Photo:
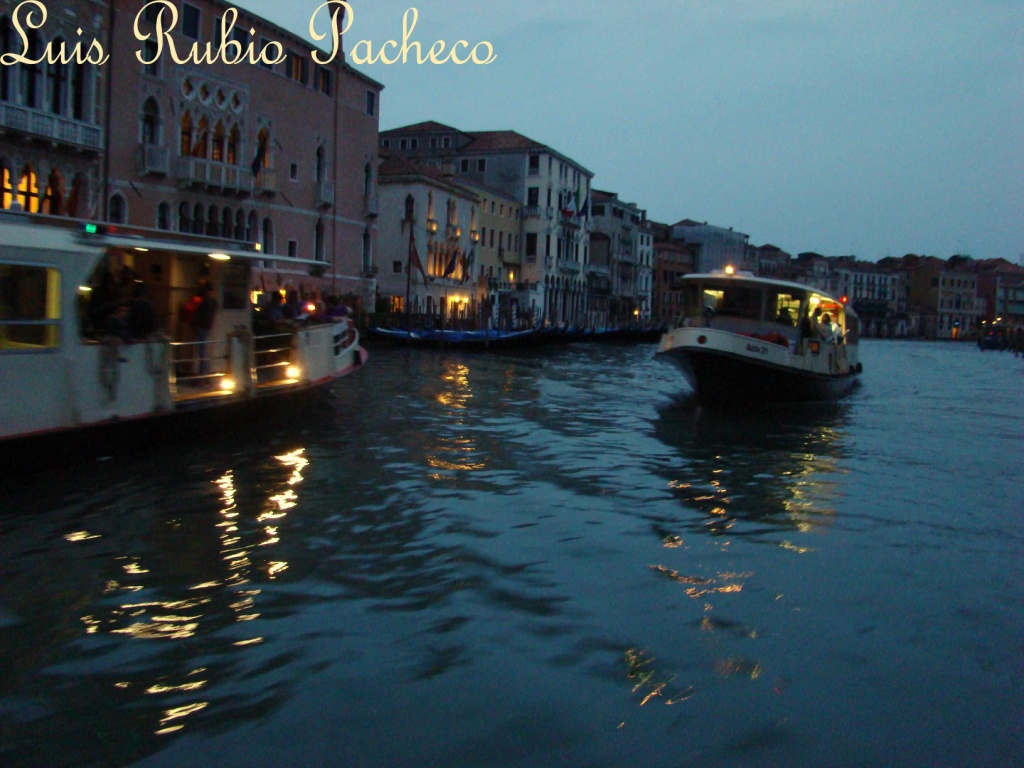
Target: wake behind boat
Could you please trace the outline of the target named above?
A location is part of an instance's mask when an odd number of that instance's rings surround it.
[[[350,320],[313,322],[262,322],[250,299],[251,264],[260,252],[216,249],[198,239],[164,239],[161,232],[130,236],[87,224],[85,232],[12,215],[0,225],[0,464],[20,467],[41,441],[67,458],[74,458],[71,437],[84,447],[99,445],[103,429],[133,423],[163,423],[194,412],[217,412],[323,386],[356,370],[367,358]],[[200,312],[201,300],[190,309],[197,286],[205,286],[211,303],[206,324],[190,325],[186,314]],[[144,318],[142,330],[134,331],[136,304],[128,295],[139,294]]]
[[[684,311],[679,326],[664,333],[656,355],[681,367],[700,404],[716,406],[745,405],[840,399],[851,391],[862,368],[858,355],[859,318],[843,301],[805,285],[757,277],[750,273],[729,270],[683,276]]]

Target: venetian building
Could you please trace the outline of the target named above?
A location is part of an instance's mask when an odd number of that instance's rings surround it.
[[[0,208],[88,220],[101,215],[101,188],[104,171],[106,133],[104,127],[108,109],[106,68],[92,63],[35,63],[0,64]],[[46,51],[72,50],[79,44],[83,59],[95,40],[105,50],[108,45],[110,3],[90,0],[70,0],[57,6],[47,5],[47,17],[41,29],[28,29],[25,15],[31,6],[5,2],[0,10],[0,53],[21,54],[31,60],[43,58]],[[28,43],[26,51],[16,25],[25,31]]]
[[[225,241],[237,247],[259,248],[266,257],[255,271],[254,290],[296,286],[305,293],[354,295],[371,302],[375,291],[378,200],[377,187],[377,141],[381,85],[350,68],[340,55],[325,65],[312,60],[312,43],[266,20],[217,0],[173,0],[139,11],[140,3],[115,0],[112,55],[108,67],[118,103],[109,123],[109,177],[103,192],[103,217],[108,221]],[[219,56],[212,62],[176,64],[195,46],[217,52],[230,41],[271,61],[229,63]],[[328,29],[327,15],[320,19],[320,30]],[[171,44],[161,34],[169,29]]]
[[[381,132],[381,148],[436,167],[448,167],[459,182],[495,190],[516,201],[521,218],[519,247],[520,263],[509,258],[502,266],[517,277],[509,297],[521,314],[536,323],[569,324],[586,322],[588,309],[587,269],[589,262],[590,237],[589,204],[593,173],[571,158],[554,149],[514,131],[465,131],[430,121]]]

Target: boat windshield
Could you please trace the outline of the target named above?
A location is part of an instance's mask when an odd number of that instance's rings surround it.
[[[760,323],[775,323],[788,327],[796,327],[803,304],[806,300],[806,292],[767,285],[735,284],[716,282],[705,284],[696,284],[687,288],[684,294],[684,320],[694,325],[712,317],[721,318],[733,318]]]

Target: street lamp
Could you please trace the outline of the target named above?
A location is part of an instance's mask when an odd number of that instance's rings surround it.
[[[426,228],[427,232],[433,235],[437,232],[438,226],[437,220],[432,218],[428,218],[426,222]]]

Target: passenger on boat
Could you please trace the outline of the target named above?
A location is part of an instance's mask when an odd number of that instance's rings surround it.
[[[197,350],[199,361],[199,376],[204,375],[208,373],[207,343],[213,326],[219,302],[214,298],[212,285],[208,281],[204,281],[200,286],[199,293],[201,300],[195,312],[193,323],[198,344]]]
[[[822,316],[820,330],[822,338],[827,341],[834,342],[838,340],[841,334],[841,330],[839,325],[833,322],[829,313],[824,313]]]
[[[155,331],[156,322],[154,308],[148,297],[146,286],[144,282],[138,280],[133,283],[127,322],[129,337],[134,340],[145,340]]]

